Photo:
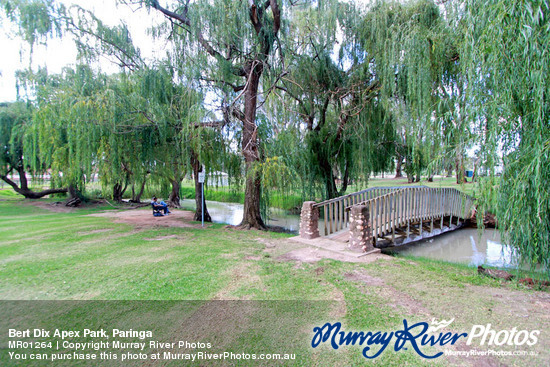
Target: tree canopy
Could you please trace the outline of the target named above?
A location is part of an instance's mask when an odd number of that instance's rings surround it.
[[[51,172],[53,186],[83,193],[90,176],[99,175],[103,190],[120,201],[131,186],[133,199],[139,201],[146,180],[170,187],[169,203],[179,205],[180,185],[185,175],[197,176],[205,163],[210,171],[225,170],[244,192],[243,228],[266,228],[262,215],[273,191],[298,193],[304,200],[332,198],[344,194],[352,184],[366,183],[370,175],[395,169],[398,176],[403,168],[411,183],[436,174],[456,174],[457,184],[464,184],[468,159],[475,163],[479,210],[495,210],[507,243],[532,264],[550,264],[549,127],[549,43],[548,2],[482,1],[459,0],[375,1],[363,7],[354,2],[336,0],[301,2],[282,0],[122,1],[121,6],[141,7],[165,19],[151,30],[151,39],[166,43],[165,53],[151,60],[143,57],[126,24],[107,25],[93,13],[75,5],[69,9],[53,0],[0,0],[6,17],[16,25],[18,37],[32,46],[53,36],[73,37],[79,50],[80,64],[55,75],[29,66],[18,74],[29,99],[1,106],[2,154],[0,163],[3,176],[15,169],[36,173]],[[121,68],[118,73],[107,75],[93,64],[104,56]],[[498,182],[495,167],[503,166],[503,175]],[[197,204],[202,200],[197,185]]]

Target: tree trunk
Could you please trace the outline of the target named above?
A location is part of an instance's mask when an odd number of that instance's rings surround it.
[[[79,190],[73,185],[72,184],[68,186],[69,197],[65,203],[65,206],[74,207],[78,206],[81,202]]]
[[[333,177],[332,171],[329,175],[325,176],[325,185],[326,189],[327,199],[332,199],[338,197],[338,193],[336,185],[334,175]]]
[[[39,192],[35,192],[29,189],[28,190],[28,185],[25,172],[22,166],[17,168],[20,178],[21,188],[15,182],[10,179],[5,175],[0,175],[0,179],[1,179],[13,188],[14,191],[28,199],[36,199],[41,198],[47,195],[59,193],[67,193],[68,190],[66,188],[56,189],[52,189],[44,190]]]
[[[253,171],[255,163],[260,162],[256,121],[257,93],[259,85],[259,81],[263,70],[263,63],[259,60],[255,60],[251,63],[247,78],[247,86],[244,97],[244,114],[242,136],[242,152],[245,160],[246,178],[245,198],[243,219],[239,227],[246,228],[267,229],[261,217],[260,207],[261,179],[259,173]]]
[[[475,160],[474,164],[474,168],[472,177],[471,181],[474,182],[476,181],[477,173],[478,166],[480,162],[480,160],[479,158]]]
[[[253,53],[242,69],[238,68],[236,75],[247,77],[244,91],[244,112],[235,112],[243,123],[242,132],[242,153],[245,161],[246,181],[244,212],[243,220],[239,226],[243,228],[249,228],[266,229],[261,217],[260,210],[261,176],[254,169],[255,163],[260,162],[256,121],[257,95],[260,79],[264,66],[267,62],[281,25],[281,14],[278,1],[271,0],[262,5],[254,1],[249,2],[250,6],[249,11],[250,20],[258,38],[257,42],[251,41]],[[159,5],[158,1],[152,1],[151,6],[162,13],[167,17],[178,22],[186,30],[192,29],[192,22],[187,13],[187,5],[183,12],[171,11]],[[216,59],[223,57],[204,37],[199,29],[195,35],[200,47]],[[269,6],[272,11],[272,19],[268,18],[264,19],[263,14]]]
[[[172,187],[171,192],[169,196],[167,204],[171,207],[179,208],[180,206],[180,191],[182,178],[178,177],[177,177],[173,179],[169,179]]]
[[[452,163],[449,163],[447,166],[447,170],[446,177],[450,178],[451,176],[452,178],[452,174],[453,168]]]
[[[22,190],[28,191],[28,182],[26,177],[26,173],[23,166],[22,162],[21,161],[21,165],[18,166],[17,169],[19,175],[20,185]]]
[[[396,171],[395,178],[401,178],[403,177],[402,170],[402,162],[403,158],[401,154],[397,153],[396,154],[397,158],[396,159]]]
[[[130,178],[130,172],[126,170],[126,177],[125,175],[124,185],[120,182],[115,183],[114,187],[113,188],[113,200],[117,202],[122,202],[122,199],[125,192],[128,186],[128,185]]]
[[[77,188],[73,185],[69,185],[68,190],[68,191],[70,198],[77,198],[79,197]]]
[[[346,162],[344,174],[342,180],[342,184],[341,189],[338,194],[338,196],[343,196],[345,193],[347,189],[349,182],[349,160],[346,160]]]
[[[117,202],[122,202],[122,199],[125,192],[127,188],[127,182],[123,187],[122,183],[117,182],[117,183],[114,184],[113,189],[113,200]]]
[[[261,183],[261,179],[257,173],[246,177],[246,184],[244,208],[243,219],[239,227],[248,229],[253,228],[265,230],[266,227],[261,217],[260,208]]]
[[[193,220],[197,221],[201,221],[202,219],[203,192],[202,187],[203,184],[199,183],[198,176],[202,169],[202,165],[198,159],[197,155],[193,149],[191,149],[191,158],[190,158],[193,171],[194,180],[195,184],[195,196],[196,208]],[[206,200],[204,198],[204,222],[213,222],[207,208]]]
[[[467,182],[465,175],[463,161],[461,157],[457,157],[456,162],[456,180],[457,184],[461,184]]]
[[[335,182],[335,178],[332,169],[332,167],[328,159],[324,153],[320,152],[318,159],[319,168],[320,168],[325,186],[326,192],[326,200],[334,198],[338,196],[338,192],[337,187]]]
[[[114,184],[113,189],[112,199],[117,202],[121,202],[122,200],[122,195],[121,190],[122,192],[122,185],[118,182]]]
[[[404,170],[406,174],[407,178],[407,181],[409,184],[414,183],[415,179],[414,175],[415,173],[415,168],[412,163],[412,159],[409,157],[408,155],[404,163]]]
[[[140,189],[139,193],[136,196],[134,190],[134,185],[132,188],[132,197],[131,202],[136,203],[140,203],[141,201],[141,196],[143,195],[145,186],[146,184],[146,179],[149,172],[147,172],[144,176]]]

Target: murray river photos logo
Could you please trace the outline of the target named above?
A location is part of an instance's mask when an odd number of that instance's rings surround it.
[[[406,350],[410,347],[421,357],[429,359],[440,357],[444,352],[439,352],[432,355],[425,354],[421,347],[430,346],[438,346],[453,345],[462,339],[466,340],[466,345],[471,345],[473,341],[478,341],[480,345],[496,346],[509,345],[534,345],[538,342],[539,330],[528,331],[524,330],[518,331],[515,327],[510,330],[504,330],[496,331],[491,328],[491,324],[483,325],[474,325],[469,333],[464,332],[460,333],[444,332],[440,331],[451,324],[455,318],[448,321],[442,320],[438,322],[433,318],[431,325],[426,322],[420,322],[410,325],[407,320],[403,319],[403,329],[389,332],[378,331],[374,332],[370,331],[348,332],[342,330],[341,322],[327,323],[320,327],[313,327],[314,333],[311,344],[314,349],[322,343],[326,343],[336,350],[343,346],[356,345],[363,347],[362,354],[365,358],[373,359],[381,355],[387,347],[393,343],[394,351]]]

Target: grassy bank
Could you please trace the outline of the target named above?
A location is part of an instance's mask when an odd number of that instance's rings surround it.
[[[89,216],[107,208],[80,209],[65,213],[51,212],[19,199],[4,199],[0,204],[0,299],[55,300],[207,300],[296,301],[288,305],[277,303],[266,314],[262,311],[251,311],[247,318],[269,326],[269,322],[288,323],[292,328],[277,326],[276,332],[293,342],[300,357],[300,365],[345,366],[366,363],[358,347],[347,347],[337,351],[325,347],[314,349],[310,348],[312,326],[328,321],[341,321],[347,330],[397,330],[403,327],[403,318],[415,322],[456,318],[453,331],[468,330],[475,324],[492,324],[494,329],[550,329],[546,309],[540,305],[550,300],[547,293],[535,292],[517,284],[511,286],[490,278],[478,276],[475,269],[463,266],[406,258],[385,257],[369,263],[353,263],[338,261],[330,258],[309,260],[297,256],[305,246],[289,240],[288,235],[254,231],[240,231],[226,228],[222,225],[211,225],[207,228],[193,227],[137,227],[105,217]],[[390,347],[375,361],[384,365],[448,365],[451,360],[445,357],[432,361],[425,360],[412,351],[393,352]],[[247,338],[231,338],[223,345],[231,351],[250,344],[273,350],[281,347],[266,341],[271,337],[252,330]],[[541,366],[549,361],[550,339],[542,336],[536,348],[540,355],[532,360]],[[525,360],[494,358],[484,362],[522,365]],[[198,306],[181,311],[183,316],[193,318],[192,312],[200,312]],[[167,325],[159,332],[167,338],[176,331]],[[124,318],[137,317],[135,309]],[[231,319],[231,311],[224,311],[224,318]],[[306,307],[305,301],[321,302]],[[150,216],[149,210],[142,210],[144,216]]]

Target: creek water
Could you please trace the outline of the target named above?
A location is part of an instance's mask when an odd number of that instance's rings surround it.
[[[408,255],[465,264],[474,266],[483,265],[487,265],[499,267],[515,267],[516,263],[512,255],[511,249],[507,246],[502,244],[498,231],[493,229],[486,229],[481,235],[477,229],[469,228],[463,228],[409,244],[385,249],[383,251],[398,253],[404,255]]]
[[[501,244],[498,231],[491,229],[485,230],[481,236],[477,229],[467,228],[449,232],[444,234],[405,245],[388,248],[383,250],[402,254],[471,265],[486,265],[502,267],[512,267],[516,266],[509,247]],[[214,222],[236,225],[242,221],[243,215],[243,205],[236,203],[227,203],[212,201],[206,201],[209,212]],[[282,227],[291,232],[298,233],[300,216],[287,214],[284,210],[272,208],[269,217],[266,221],[268,225]],[[191,199],[185,199],[181,201],[182,209],[195,210],[195,201]]]
[[[206,202],[208,211],[214,223],[224,223],[232,225],[237,225],[242,221],[244,213],[243,204],[235,203],[230,203],[211,201],[207,200]],[[263,218],[267,225],[281,227],[290,232],[298,233],[299,229],[300,217],[297,215],[293,215],[287,214],[285,210],[275,208],[271,208],[269,218]],[[191,199],[183,199],[180,202],[183,209],[191,210],[195,210],[195,201]]]

